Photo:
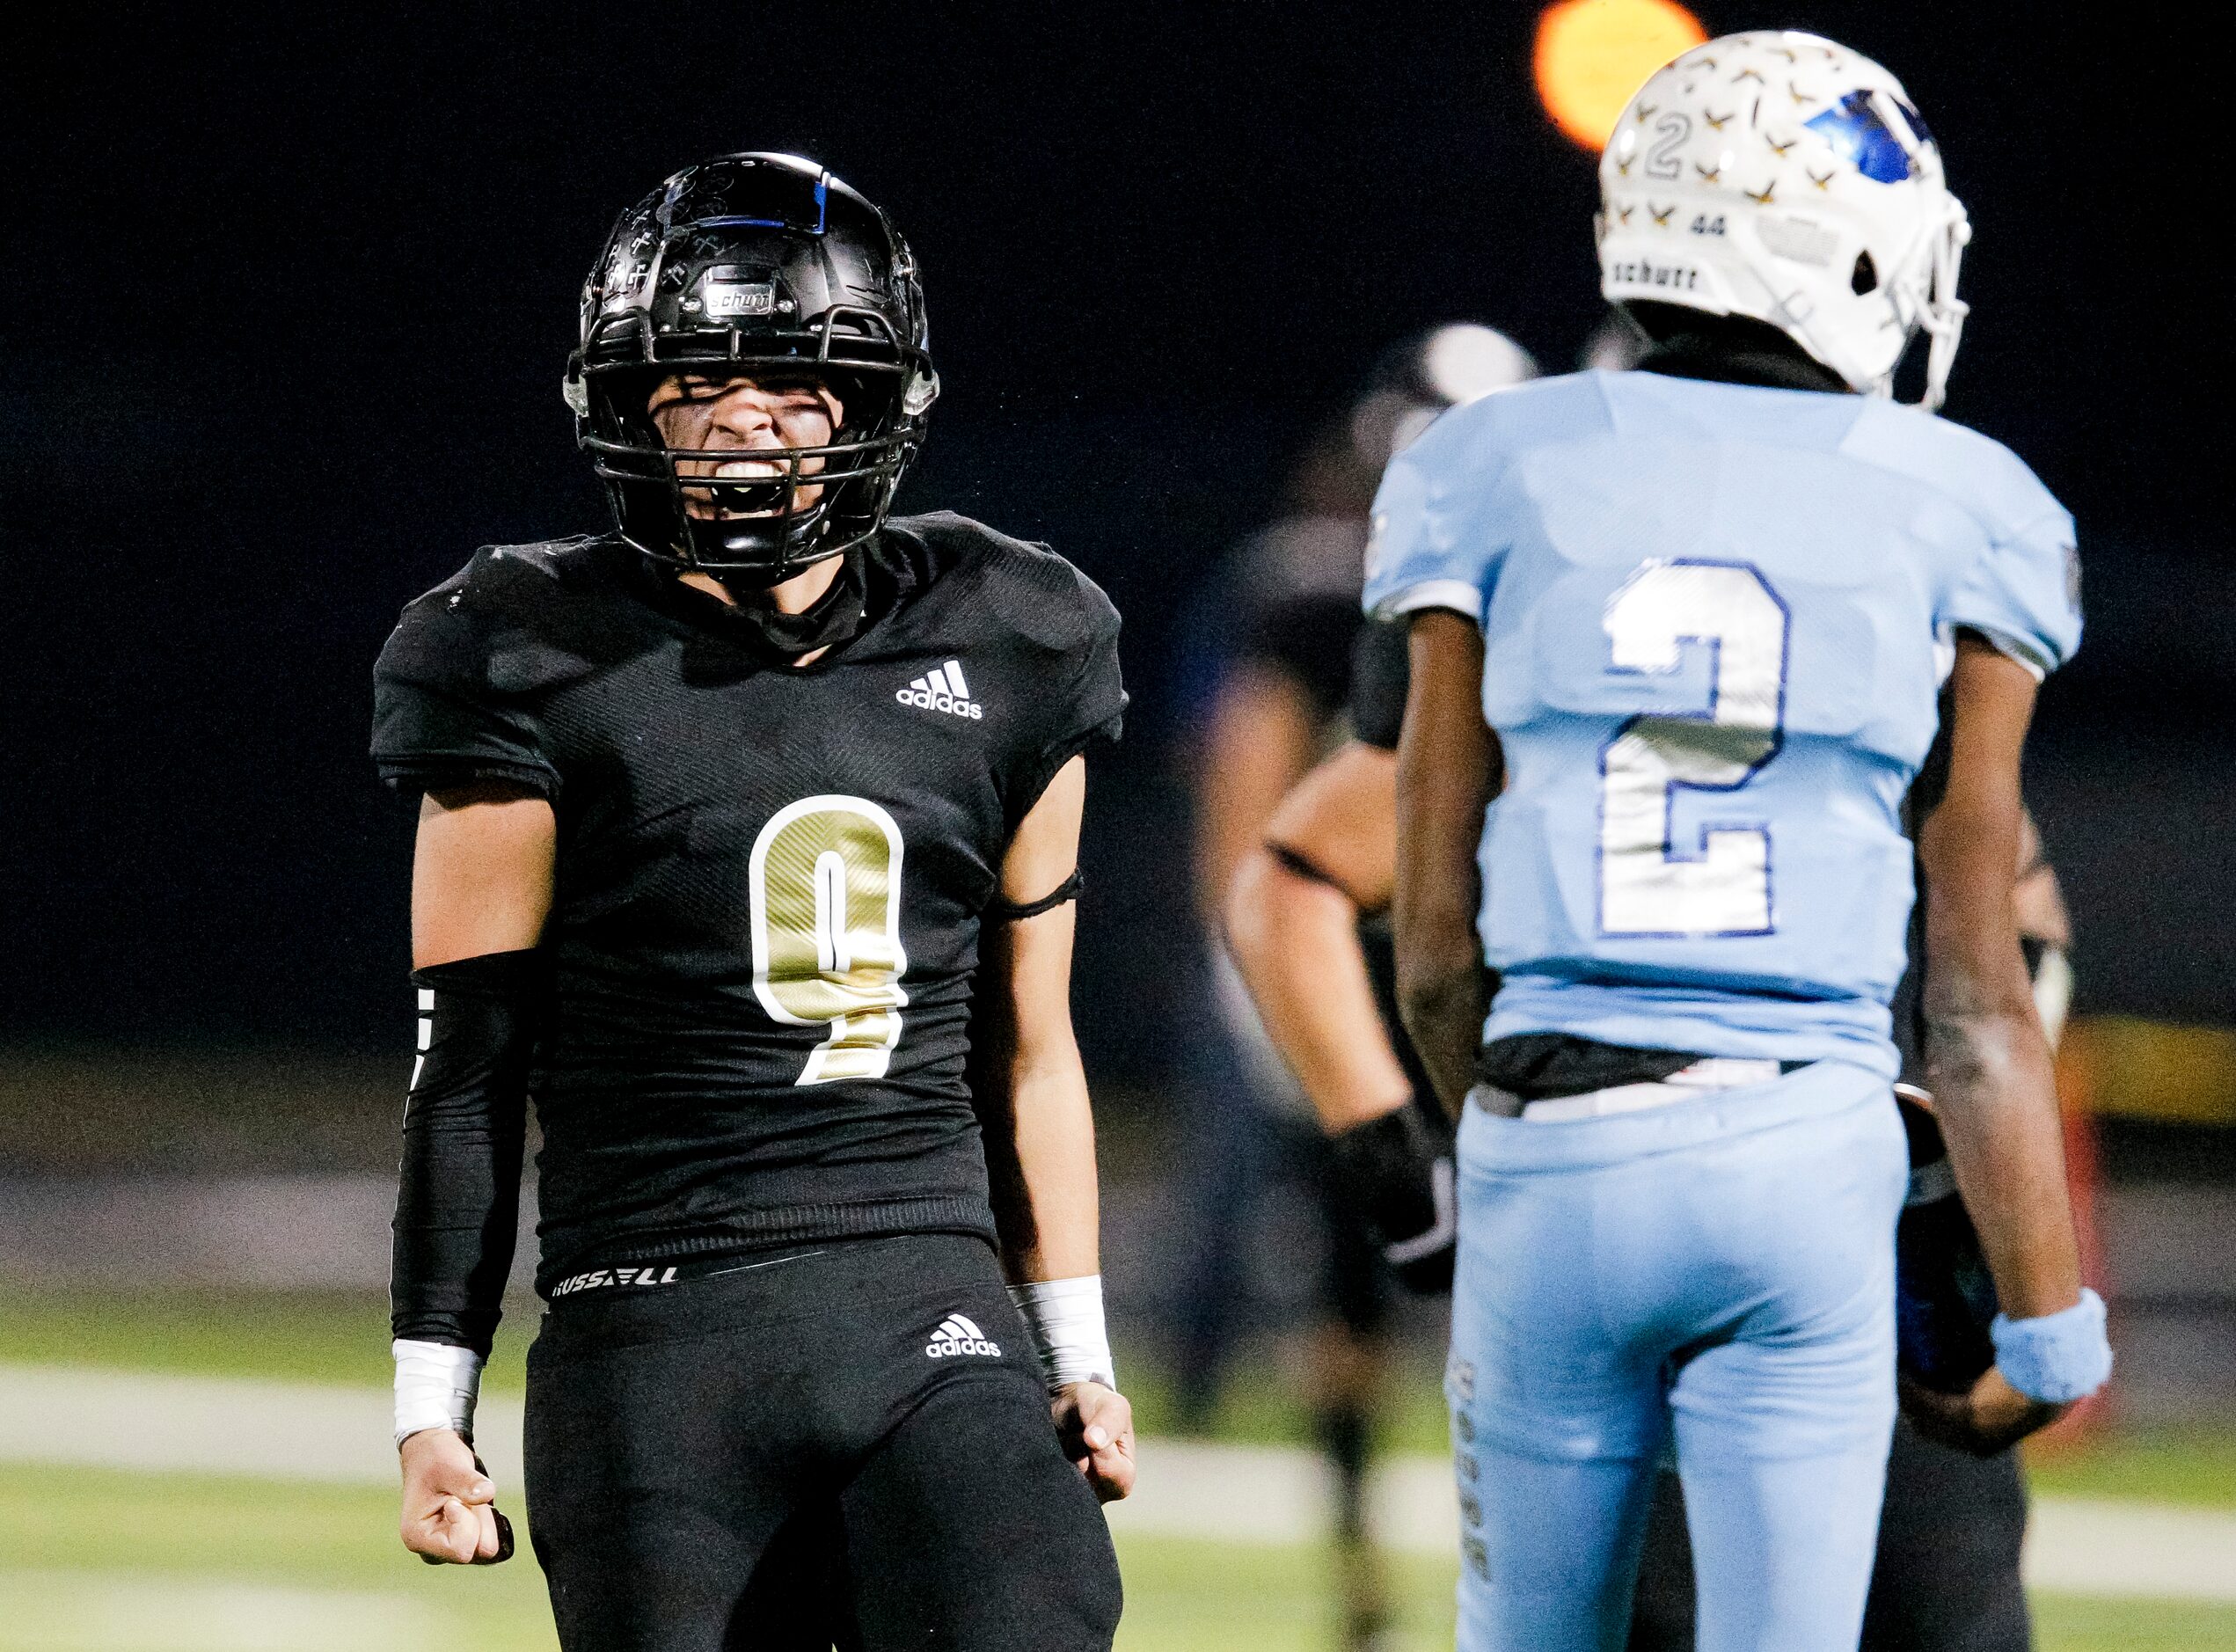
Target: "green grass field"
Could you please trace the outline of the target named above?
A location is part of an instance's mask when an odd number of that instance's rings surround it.
[[[538,1574],[529,1554],[500,1569],[423,1568],[395,1543],[391,1499],[376,1488],[0,1466],[0,1652],[246,1652],[278,1647],[341,1652],[430,1644],[429,1635],[481,1652],[553,1647]],[[387,1378],[382,1306],[363,1297],[0,1293],[0,1360],[376,1385]],[[1121,1546],[1129,1604],[1119,1645],[1128,1652],[1284,1652],[1334,1646],[1331,1568],[1318,1551],[1133,1539]],[[2036,1484],[2064,1492],[2236,1507],[2236,1438],[2200,1433],[2111,1439],[2038,1465]],[[2037,1602],[2043,1652],[2158,1652],[2161,1648],[2236,1648],[2236,1609],[2044,1597]],[[1392,1568],[1406,1651],[1450,1646],[1451,1566],[1402,1560]],[[1221,1434],[1260,1440],[1302,1439],[1304,1419],[1293,1396],[1271,1385],[1233,1395],[1217,1422]],[[1413,1372],[1404,1385],[1390,1443],[1404,1450],[1442,1450],[1441,1412],[1429,1373]],[[1153,1429],[1165,1407],[1153,1370],[1131,1363],[1144,1422]],[[493,1385],[517,1387],[522,1337],[502,1338]]]
[[[538,1572],[525,1553],[504,1568],[434,1570],[412,1561],[393,1541],[391,1502],[379,1490],[99,1472],[17,1469],[0,1472],[0,1645],[19,1652],[252,1652],[269,1648],[364,1652],[441,1642],[489,1652],[553,1648]],[[1119,1645],[1128,1652],[1225,1652],[1332,1646],[1326,1567],[1310,1552],[1136,1539],[1121,1548],[1129,1604]],[[2040,1602],[2044,1652],[2131,1652],[2236,1647],[2236,1610],[2050,1600]],[[1406,1648],[1449,1646],[1450,1568],[1411,1561],[1396,1568]]]
[[[85,1471],[0,1469],[0,1648],[13,1652],[372,1652],[442,1643],[487,1652],[549,1652],[554,1648],[538,1572],[526,1553],[499,1568],[424,1568],[394,1543],[391,1499],[377,1489]],[[1123,1652],[1297,1652],[1334,1646],[1326,1568],[1312,1552],[1136,1539],[1121,1546],[1129,1604],[1119,1644]],[[2236,1647],[2236,1610],[2044,1599],[2038,1602],[2043,1652],[2137,1652]],[[1396,1568],[1405,1652],[1450,1645],[1451,1569],[1415,1561]]]

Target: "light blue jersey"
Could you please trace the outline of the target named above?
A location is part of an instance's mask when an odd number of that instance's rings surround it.
[[[1629,1046],[1805,1061],[1834,1056],[1895,1076],[1887,1005],[1901,972],[1913,882],[1899,807],[1933,738],[1952,633],[1969,627],[2040,675],[2060,665],[2079,643],[2078,570],[2071,517],[2020,460],[1994,441],[1915,409],[1861,397],[1683,379],[1642,371],[1543,379],[1450,411],[1393,461],[1377,500],[1364,601],[1382,615],[1444,606],[1477,618],[1486,636],[1483,712],[1503,745],[1509,783],[1486,822],[1480,938],[1502,981],[1484,1036],[1557,1031]]]

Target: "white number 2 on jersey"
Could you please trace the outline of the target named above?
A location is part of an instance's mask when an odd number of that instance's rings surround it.
[[[1660,674],[1678,670],[1687,642],[1714,649],[1708,709],[1693,715],[1641,714],[1629,719],[1603,750],[1598,871],[1600,932],[1608,936],[1703,936],[1768,933],[1773,926],[1768,827],[1740,822],[1711,823],[1682,853],[1671,839],[1675,789],[1730,790],[1743,786],[1780,748],[1788,624],[1787,609],[1756,569],[1742,564],[1676,559],[1647,564],[1608,603],[1603,619],[1617,669]]]

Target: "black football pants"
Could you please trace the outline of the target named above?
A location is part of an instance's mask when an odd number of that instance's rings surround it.
[[[2025,1491],[2014,1451],[1983,1460],[1925,1439],[1899,1420],[1893,1436],[1880,1536],[1860,1646],[1862,1652],[2029,1652],[2032,1629],[2019,1567],[2026,1519]],[[1674,1473],[1657,1474],[1628,1644],[1631,1652],[1690,1652],[1694,1644],[1693,1580],[1681,1494]]]
[[[554,1303],[530,1355],[525,1443],[528,1518],[566,1652],[1108,1652],[1122,1604],[1115,1560],[1100,1508],[1057,1444],[1035,1357],[989,1246],[969,1237],[924,1236],[849,1243],[673,1285],[590,1290]],[[958,1314],[981,1334],[958,1337]]]

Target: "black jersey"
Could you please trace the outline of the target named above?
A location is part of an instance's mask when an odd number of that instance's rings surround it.
[[[1359,574],[1366,534],[1364,519],[1304,515],[1280,521],[1244,542],[1231,557],[1216,589],[1221,651],[1227,660],[1269,667],[1296,684],[1307,696],[1315,721],[1326,725],[1343,711],[1348,696],[1353,640],[1363,621],[1359,601]]]
[[[1402,618],[1367,622],[1358,632],[1350,660],[1349,699],[1355,737],[1365,744],[1394,752],[1399,742],[1410,681],[1408,625]]]
[[[864,553],[865,623],[852,638],[804,669],[772,659],[748,617],[665,574],[611,537],[485,549],[457,576],[408,606],[376,666],[374,754],[384,778],[410,793],[493,777],[549,798],[559,822],[556,900],[546,935],[557,997],[534,1087],[542,1130],[539,1289],[582,1265],[870,1233],[994,1231],[965,1065],[979,925],[1015,827],[1064,761],[1122,723],[1117,615],[1100,589],[1058,556],[945,513],[891,522]]]

